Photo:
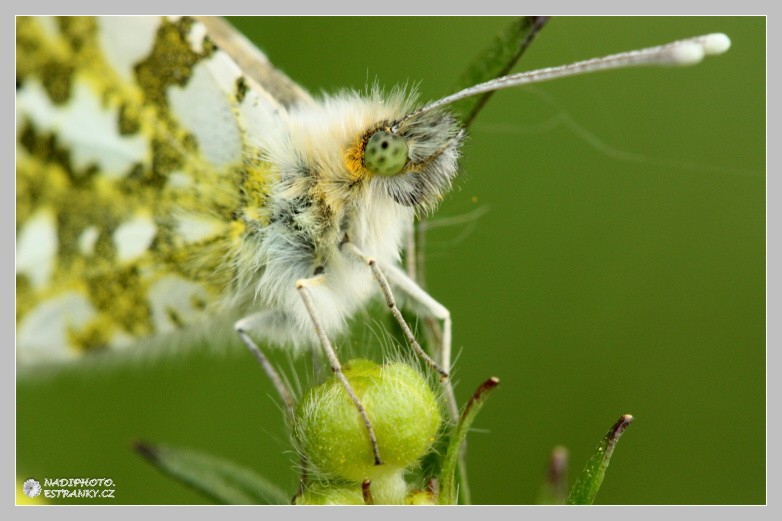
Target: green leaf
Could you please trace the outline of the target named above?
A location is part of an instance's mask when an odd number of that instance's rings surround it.
[[[290,504],[290,497],[281,489],[253,471],[220,458],[192,450],[161,445],[153,445],[137,441],[134,445],[135,450],[160,471],[187,485],[220,504],[260,504],[265,505]]]
[[[592,504],[601,485],[615,447],[619,439],[626,428],[633,420],[632,415],[626,414],[621,417],[611,428],[601,441],[574,485],[567,500],[568,504],[575,505]]]
[[[513,21],[504,31],[495,38],[490,47],[477,57],[460,77],[454,91],[463,89],[508,74],[512,68],[521,57],[548,20],[548,17],[522,17]],[[478,114],[493,92],[489,92],[463,99],[452,104],[453,109],[466,128]]]
[[[457,483],[456,472],[460,453],[468,431],[479,411],[484,404],[490,393],[499,383],[499,379],[491,377],[477,389],[465,407],[455,428],[450,438],[449,443],[442,465],[442,470],[439,481],[438,505],[457,505]]]

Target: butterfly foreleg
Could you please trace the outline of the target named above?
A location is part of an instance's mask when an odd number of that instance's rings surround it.
[[[434,299],[414,281],[407,276],[402,270],[392,265],[385,265],[381,267],[374,258],[365,254],[352,243],[342,244],[344,248],[370,267],[375,278],[394,317],[400,326],[408,342],[416,353],[431,367],[440,374],[445,389],[450,415],[455,419],[458,415],[458,409],[449,376],[451,344],[451,319],[449,310]],[[443,333],[441,341],[441,365],[429,356],[419,344],[396,303],[391,286],[392,284],[400,289],[418,304],[422,306],[425,312],[435,318],[443,321]]]
[[[356,407],[368,432],[373,452],[375,465],[381,465],[382,463],[379,452],[376,435],[363,405],[345,376],[335,351],[323,327],[317,317],[309,287],[323,283],[323,275],[319,275],[309,278],[297,280],[295,286],[302,299],[332,371],[343,386]]]
[[[274,311],[264,311],[250,315],[239,320],[234,324],[234,328],[244,344],[254,356],[272,383],[285,406],[288,420],[292,426],[295,418],[295,402],[292,392],[287,384],[258,346],[249,335],[247,331],[256,330],[264,330],[268,326],[270,322],[274,321],[278,312]]]

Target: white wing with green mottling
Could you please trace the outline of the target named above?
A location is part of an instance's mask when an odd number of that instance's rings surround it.
[[[241,254],[244,236],[268,222],[264,204],[273,176],[254,142],[287,117],[287,105],[312,102],[307,94],[270,65],[263,55],[221,21],[146,17],[68,18],[17,18],[17,358],[20,363],[75,358],[87,351],[129,347],[144,338],[166,333],[227,310],[218,305],[230,296],[233,283],[232,262]],[[257,63],[250,75],[237,62]]]

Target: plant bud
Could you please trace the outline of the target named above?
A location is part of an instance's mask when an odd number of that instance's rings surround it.
[[[380,365],[367,360],[354,360],[343,365],[343,372],[366,411],[375,433],[382,465],[375,465],[371,443],[366,427],[355,405],[338,379],[333,376],[322,384],[309,390],[298,406],[295,433],[300,448],[316,469],[328,477],[345,479],[360,483],[365,479],[370,479],[374,485],[396,481],[392,477],[413,466],[426,454],[437,437],[442,420],[437,400],[426,379],[417,370],[402,362]]]

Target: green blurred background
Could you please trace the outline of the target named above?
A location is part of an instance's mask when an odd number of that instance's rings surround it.
[[[734,47],[725,55],[687,69],[642,69],[603,73],[497,93],[473,125],[457,185],[434,218],[464,215],[482,207],[487,213],[469,222],[433,229],[427,237],[427,289],[453,311],[458,399],[463,402],[486,377],[496,374],[503,383],[484,408],[469,439],[468,459],[474,503],[523,504],[534,501],[552,446],[565,445],[571,454],[571,476],[581,469],[601,436],[623,412],[637,418],[620,442],[597,502],[605,504],[756,504],[765,502],[765,21],[761,18],[554,18],[543,31],[516,70],[544,67],[716,31],[728,33]],[[111,477],[116,483],[116,503],[202,503],[205,499],[156,472],[129,449],[134,439],[168,443],[210,452],[248,465],[293,492],[296,482],[295,461],[270,384],[248,354],[236,347],[218,352],[198,350],[109,370],[85,370],[17,381],[17,477]],[[419,81],[424,99],[448,94],[457,76],[508,21],[500,18],[250,18],[232,20],[284,71],[314,93],[361,87],[376,78],[384,85]]]

